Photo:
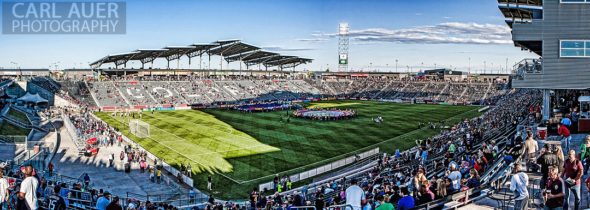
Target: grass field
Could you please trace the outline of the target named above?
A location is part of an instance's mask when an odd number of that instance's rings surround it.
[[[0,125],[0,135],[6,135],[13,136],[11,135],[20,136],[26,136],[29,134],[30,130],[28,129],[23,129],[19,127],[9,124],[11,123],[5,122],[1,122]]]
[[[368,101],[332,101],[307,104],[306,106],[331,108],[352,109],[357,110],[357,118],[338,121],[315,121],[291,118],[290,123],[283,120],[289,112],[285,111],[254,113],[244,113],[232,110],[170,111],[156,112],[153,116],[145,112],[142,120],[151,124],[151,138],[140,139],[128,133],[127,125],[122,118],[112,117],[107,113],[97,113],[99,117],[121,130],[151,152],[171,164],[190,162],[197,174],[193,176],[196,186],[200,189],[206,189],[207,172],[216,172],[224,175],[214,175],[214,196],[222,198],[246,198],[248,191],[261,182],[271,180],[275,173],[284,173],[291,174],[332,162],[346,156],[378,146],[385,152],[392,152],[396,149],[406,149],[412,147],[416,138],[424,138],[437,134],[438,130],[418,129],[418,123],[437,122],[446,119],[450,125],[464,118],[477,116],[479,107],[469,106],[419,105],[387,103]],[[385,121],[381,124],[375,124],[371,119],[377,116],[382,116]]]

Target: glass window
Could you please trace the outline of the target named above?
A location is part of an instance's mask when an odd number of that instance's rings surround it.
[[[562,49],[561,52],[561,56],[564,57],[580,57],[584,56],[584,49]]]
[[[562,41],[561,44],[561,48],[584,48],[584,42],[582,41]]]
[[[583,57],[590,58],[590,40],[560,40],[560,57]]]
[[[561,0],[561,2],[568,3],[573,3],[586,2],[586,0]]]

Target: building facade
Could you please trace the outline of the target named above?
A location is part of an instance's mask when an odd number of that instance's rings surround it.
[[[516,47],[536,53],[539,57],[522,60],[514,66],[515,75],[512,81],[513,88],[531,88],[544,90],[543,114],[545,118],[549,116],[551,92],[555,91],[576,89],[583,90],[590,88],[590,49],[590,0],[498,0],[500,10],[506,18],[506,22],[512,29],[512,38]]]

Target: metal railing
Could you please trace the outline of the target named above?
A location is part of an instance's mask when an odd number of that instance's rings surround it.
[[[349,205],[345,204],[340,204],[342,205],[333,205],[326,208],[328,210],[334,210],[338,209],[345,210],[352,210],[353,208],[352,206],[348,204]]]
[[[314,206],[293,206],[289,208],[292,209],[299,209],[312,210],[310,209],[316,210],[316,207]]]
[[[524,59],[519,62],[513,66],[513,74],[515,75],[515,79],[520,80],[526,79],[525,78],[528,73],[529,74],[542,74],[543,72],[543,64],[542,60],[538,59],[532,59],[528,58],[530,59]]]

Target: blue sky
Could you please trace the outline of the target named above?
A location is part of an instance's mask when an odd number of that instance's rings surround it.
[[[487,71],[498,71],[505,66],[507,58],[509,66],[525,57],[537,57],[512,46],[507,28],[494,0],[416,0],[412,1],[392,0],[195,0],[127,0],[127,33],[123,35],[0,35],[0,67],[13,68],[17,62],[22,68],[46,68],[59,61],[59,68],[86,67],[92,62],[106,55],[132,51],[138,49],[149,49],[209,42],[224,39],[240,39],[247,43],[267,48],[283,54],[299,56],[314,59],[313,63],[297,67],[297,70],[314,70],[337,69],[337,31],[339,22],[348,22],[351,28],[350,53],[350,69],[368,71],[376,70],[394,71],[398,59],[398,70],[417,69],[445,66],[467,71],[470,65],[472,72],[483,71],[485,61]],[[154,67],[165,67],[165,59],[155,61]],[[219,58],[213,56],[211,67],[219,66]],[[180,60],[180,67],[188,67],[187,58]],[[229,68],[238,68],[238,63],[231,63]],[[139,66],[136,62],[128,66]]]

